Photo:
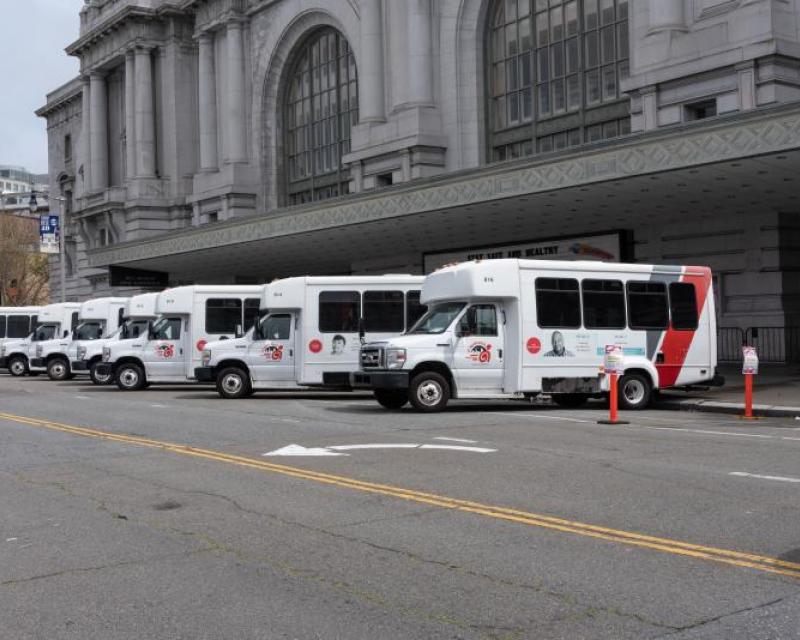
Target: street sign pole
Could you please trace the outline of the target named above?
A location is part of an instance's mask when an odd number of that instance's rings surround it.
[[[59,197],[59,266],[60,294],[61,302],[66,302],[66,294],[65,257],[64,208],[64,199]]]

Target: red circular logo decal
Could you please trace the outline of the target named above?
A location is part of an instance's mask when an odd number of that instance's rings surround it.
[[[537,338],[533,337],[528,340],[526,344],[526,347],[529,353],[534,354],[534,355],[540,352],[541,348],[541,341]]]
[[[203,351],[205,348],[207,344],[207,340],[203,339],[201,339],[196,343],[196,347],[198,351]]]
[[[309,342],[309,351],[316,354],[321,352],[323,348],[323,345],[321,341],[317,339],[314,339]]]

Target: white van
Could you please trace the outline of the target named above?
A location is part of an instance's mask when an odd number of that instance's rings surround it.
[[[57,338],[64,338],[70,335],[71,331],[78,325],[80,303],[55,303],[41,308],[37,317],[38,323],[35,329],[22,340],[10,341],[0,345],[0,368],[7,368],[12,376],[22,376],[27,374],[36,375],[44,372],[44,367],[31,367],[37,344]]]
[[[202,357],[203,366],[194,370],[197,381],[215,382],[219,393],[224,398],[241,398],[258,389],[279,389],[318,386],[349,388],[349,375],[358,365],[360,328],[374,339],[387,338],[403,331],[414,323],[424,311],[419,302],[423,276],[388,275],[384,276],[298,277],[280,280],[264,286],[260,305],[265,314],[243,338],[206,344]]]
[[[35,306],[27,306],[25,307],[0,307],[0,345],[7,342],[21,340],[27,337],[35,329],[38,324],[38,317],[41,307]]]
[[[169,289],[157,294],[155,311],[159,318],[141,339],[111,343],[103,348],[103,362],[96,366],[97,373],[104,376],[112,375],[121,390],[138,390],[152,383],[170,383],[194,381],[194,369],[201,365],[201,355],[207,343],[216,340],[241,336],[244,327],[253,326],[258,319],[262,285],[192,285]]]
[[[119,297],[106,297],[88,300],[80,305],[79,314],[79,323],[67,337],[37,343],[34,357],[31,362],[31,367],[36,369],[44,368],[49,378],[54,381],[70,380],[74,375],[69,364],[77,358],[77,351],[80,346],[98,340],[115,332],[122,323],[128,299]]]
[[[100,376],[97,371],[97,367],[102,361],[103,348],[113,342],[134,340],[146,335],[152,322],[157,318],[155,310],[158,293],[139,294],[129,299],[125,305],[123,317],[124,321],[113,334],[105,338],[81,343],[77,346],[75,359],[71,360],[71,368],[74,373],[88,372],[92,382],[97,385],[103,385],[113,383],[113,375]]]
[[[624,374],[620,380],[620,405],[630,410],[647,407],[653,390],[667,387],[720,383],[716,376],[716,326],[711,271],[706,267],[656,266],[648,265],[501,259],[448,266],[428,276],[423,286],[421,302],[429,306],[427,313],[405,335],[363,346],[360,353],[361,371],[353,375],[354,385],[372,388],[380,405],[397,409],[410,401],[417,410],[432,412],[443,409],[450,398],[524,398],[547,392],[561,406],[574,407],[608,392],[608,381],[602,370],[606,345],[621,345],[624,356]]]

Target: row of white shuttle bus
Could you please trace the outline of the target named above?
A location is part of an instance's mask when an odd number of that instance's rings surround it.
[[[0,367],[14,376],[46,374],[58,382],[88,375],[95,385],[115,384],[125,392],[160,384],[213,382],[222,398],[244,398],[259,390],[318,389],[371,389],[381,406],[397,410],[409,403],[420,412],[442,410],[450,399],[529,399],[545,392],[560,406],[575,407],[606,394],[610,383],[602,368],[607,344],[622,346],[624,373],[619,383],[622,408],[646,408],[654,392],[662,388],[722,384],[716,373],[716,326],[711,271],[704,267],[501,259],[447,265],[426,277],[405,275],[313,277],[292,277],[261,285],[192,285],[126,298],[112,297],[34,307],[0,308]]]

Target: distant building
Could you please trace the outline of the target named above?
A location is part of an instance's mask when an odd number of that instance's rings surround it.
[[[116,266],[160,272],[172,283],[264,282],[278,276],[327,273],[426,272],[446,260],[507,255],[586,258],[709,265],[714,269],[721,326],[800,324],[800,223],[797,184],[800,158],[800,0],[155,0],[87,0],[80,14],[80,36],[66,51],[81,60],[81,77],[52,92],[38,113],[48,122],[51,190],[68,198],[68,290],[79,299],[116,291],[108,271]]]
[[[7,165],[0,165],[0,212],[28,212],[31,192],[35,192],[37,196],[37,203],[41,212],[46,212],[49,208],[48,196],[50,187],[48,174],[34,174],[29,172],[23,167]]]

